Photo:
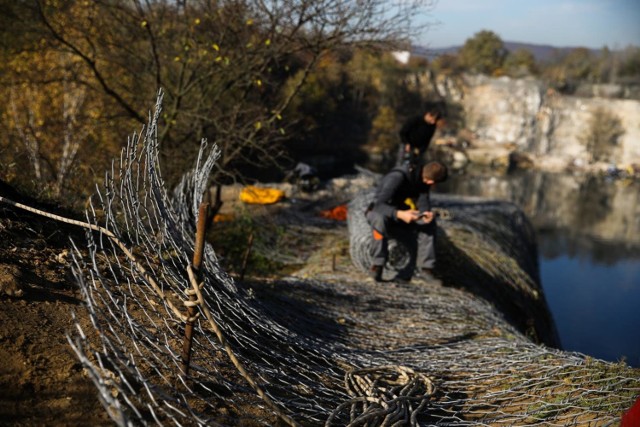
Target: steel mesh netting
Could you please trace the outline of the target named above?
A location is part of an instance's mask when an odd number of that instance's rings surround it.
[[[512,203],[439,194],[431,196],[440,229],[439,238],[443,238],[443,231],[449,235],[454,234],[461,237],[456,239],[456,243],[474,257],[474,261],[484,267],[491,275],[499,280],[504,280],[505,276],[510,276],[511,282],[524,292],[539,292],[536,258],[530,255],[535,252],[535,237],[528,221],[521,211]],[[363,271],[367,271],[372,265],[371,246],[373,241],[372,230],[366,219],[364,212],[376,193],[374,188],[357,194],[349,203],[348,223],[350,240],[350,251],[354,264]],[[409,249],[400,241],[391,237],[389,247],[389,260],[385,268],[385,277],[392,278],[409,263]],[[517,267],[503,263],[521,263]]]
[[[438,264],[437,268],[445,282],[464,286],[476,294],[493,302],[499,311],[537,342],[558,346],[558,338],[538,278],[537,253],[534,231],[522,211],[513,204],[507,202],[440,194],[435,194],[431,197],[434,211],[437,215],[436,249]],[[370,189],[355,196],[349,204],[348,226],[350,242],[349,249],[354,265],[362,271],[368,271],[372,263],[371,248],[373,241],[372,229],[363,213],[375,195],[375,189]],[[389,245],[389,259],[384,269],[383,278],[389,281],[409,265],[409,249],[402,243],[404,239],[391,238]]]
[[[375,283],[352,269],[337,270],[308,279],[293,276],[272,282],[236,283],[220,267],[212,248],[207,244],[202,268],[204,305],[221,330],[234,354],[266,395],[262,399],[235,366],[204,315],[197,319],[190,374],[186,380],[179,375],[184,325],[182,301],[191,285],[186,272],[193,256],[195,215],[218,152],[203,145],[197,164],[171,196],[165,191],[159,168],[156,133],[161,97],[146,132],[131,137],[117,168],[112,169],[88,219],[113,232],[130,249],[135,258],[122,256],[122,249],[104,234],[88,234],[88,256],[77,248],[74,272],[82,289],[92,324],[76,321],[77,331],[69,340],[96,385],[105,408],[118,425],[274,425],[284,423],[308,425],[407,425],[605,425],[615,423],[640,392],[639,372],[621,364],[606,363],[533,343],[492,304],[464,287]],[[491,232],[495,243],[508,238],[499,225],[498,208],[481,208],[496,218],[488,227],[472,212],[466,219],[464,201],[451,200],[452,219],[440,222],[448,231],[446,248],[458,242],[467,254],[477,245],[488,255],[491,251],[476,241],[479,231]],[[489,256],[483,268],[497,278],[508,270],[507,281],[519,281],[523,288],[532,283],[526,262],[497,266]],[[496,255],[496,262],[522,250],[516,243]],[[450,276],[462,280],[464,270]],[[333,231],[346,234],[344,228]]]

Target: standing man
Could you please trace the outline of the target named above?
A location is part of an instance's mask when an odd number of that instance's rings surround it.
[[[438,102],[430,102],[425,105],[423,114],[408,119],[402,127],[399,133],[401,141],[398,153],[397,165],[418,160],[421,160],[422,156],[427,149],[437,128],[438,121],[444,117],[444,107],[442,103]]]
[[[430,197],[430,189],[435,183],[446,181],[448,174],[447,166],[439,162],[430,162],[424,165],[414,165],[409,163],[393,169],[382,178],[378,186],[374,200],[370,205],[366,214],[367,221],[373,228],[373,242],[372,250],[373,264],[371,268],[372,275],[376,281],[382,281],[382,272],[388,257],[388,243],[390,236],[402,241],[410,250],[411,258],[408,270],[395,279],[402,282],[409,282],[413,275],[413,270],[418,266],[419,276],[428,281],[437,281],[432,273],[436,263],[435,246],[436,220],[431,208]],[[411,199],[417,209],[407,205],[407,199]]]

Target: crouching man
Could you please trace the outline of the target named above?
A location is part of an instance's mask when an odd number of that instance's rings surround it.
[[[445,181],[448,175],[448,168],[440,162],[430,162],[423,165],[406,164],[393,169],[382,178],[378,185],[374,200],[369,207],[366,214],[367,220],[373,229],[373,241],[372,250],[373,264],[371,268],[372,275],[376,281],[382,281],[383,269],[388,257],[388,244],[390,236],[400,241],[410,250],[411,259],[408,271],[400,272],[395,281],[409,282],[414,274],[414,266],[418,271],[418,276],[427,281],[438,281],[433,274],[436,261],[435,246],[436,223],[434,214],[431,209],[430,190],[434,184]]]

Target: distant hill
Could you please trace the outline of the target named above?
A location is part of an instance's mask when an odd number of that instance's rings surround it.
[[[525,49],[530,51],[538,62],[545,62],[555,57],[565,55],[578,47],[556,47],[556,46],[504,41],[504,45],[507,50],[511,52],[521,49]],[[456,54],[462,47],[462,45],[442,48],[430,48],[416,45],[412,47],[412,54],[416,56],[424,57],[430,60],[444,54]],[[601,51],[598,49],[590,49],[595,55]]]

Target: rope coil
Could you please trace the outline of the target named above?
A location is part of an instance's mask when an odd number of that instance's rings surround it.
[[[350,370],[345,375],[345,387],[352,398],[338,406],[332,413],[325,424],[325,427],[331,426],[334,420],[349,407],[349,422],[347,426],[352,427],[370,424],[384,426],[406,425],[417,426],[417,415],[423,412],[430,399],[434,396],[436,389],[431,378],[408,367],[395,365]]]

